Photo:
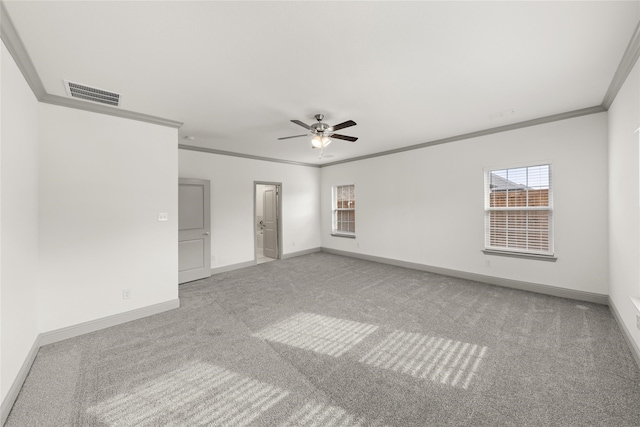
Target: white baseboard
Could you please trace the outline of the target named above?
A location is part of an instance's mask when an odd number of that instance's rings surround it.
[[[211,274],[213,275],[236,270],[244,268],[251,267],[257,265],[257,262],[255,260],[214,268],[211,269]],[[318,252],[320,252],[322,248],[319,247],[286,254],[282,254],[281,259],[287,259]]]
[[[14,403],[26,379],[40,347],[67,339],[113,326],[171,310],[180,307],[180,303],[179,299],[172,300],[98,319],[44,333],[39,334],[34,341],[33,345],[23,363],[7,394],[4,398],[0,407],[0,425],[4,425]]]
[[[310,254],[320,252],[321,248],[320,247],[316,247],[316,248],[309,249],[290,253],[284,254],[282,255],[282,259],[288,259],[296,257]]]
[[[640,366],[640,349],[633,339],[631,334],[624,323],[620,314],[612,299],[609,296],[609,306],[612,313],[618,325],[621,330],[629,348],[639,368]]]
[[[248,261],[240,263],[219,267],[211,269],[211,274],[213,275],[236,270],[257,265],[256,260],[252,261]],[[319,247],[291,253],[286,254],[282,254],[281,259],[286,259],[318,252],[320,252],[322,248]]]
[[[211,274],[213,275],[244,268],[254,266],[256,265],[256,260],[251,260],[253,261],[248,261],[240,263],[225,266],[214,268],[211,269]]]
[[[135,320],[181,307],[179,299],[172,300],[152,305],[117,314],[98,319],[40,334],[40,346],[42,346],[106,328]]]
[[[35,339],[33,344],[24,361],[6,396],[4,398],[0,407],[0,426],[4,424],[9,414],[26,378],[37,355],[40,346],[40,336],[38,335]]]
[[[322,247],[322,252],[330,253],[408,268],[485,283],[505,287],[537,293],[607,305],[609,301],[608,295],[575,290],[534,283],[496,277],[461,271],[398,260],[375,256],[327,248]]]

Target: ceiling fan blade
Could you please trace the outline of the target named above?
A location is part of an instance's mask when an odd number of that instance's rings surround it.
[[[334,134],[329,137],[330,138],[332,138],[344,140],[352,142],[354,142],[359,138],[355,137],[347,136],[338,134]]]
[[[336,131],[347,127],[348,127],[356,125],[357,123],[352,120],[349,120],[344,122],[333,126],[326,130],[330,132]]]
[[[300,135],[284,137],[278,138],[278,140],[282,140],[294,138],[309,136],[309,134],[303,134],[305,135]]]
[[[292,120],[290,121],[301,126],[309,130],[313,130],[314,129],[310,126],[298,120]]]

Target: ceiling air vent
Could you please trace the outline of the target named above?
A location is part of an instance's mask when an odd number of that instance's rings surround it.
[[[98,103],[119,107],[120,94],[101,89],[96,88],[64,80],[65,86],[68,96]]]

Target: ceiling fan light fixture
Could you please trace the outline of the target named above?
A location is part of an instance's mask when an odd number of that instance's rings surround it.
[[[311,143],[313,148],[323,148],[327,146],[331,143],[331,141],[328,137],[316,135],[312,140]]]

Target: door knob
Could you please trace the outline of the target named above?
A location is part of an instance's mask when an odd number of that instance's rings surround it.
[[[211,232],[207,232],[203,233],[203,235],[209,235],[210,233]]]

